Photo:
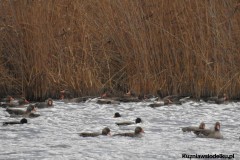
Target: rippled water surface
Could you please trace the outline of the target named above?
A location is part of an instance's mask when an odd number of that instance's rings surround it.
[[[98,105],[94,101],[90,102],[74,104],[68,104],[58,101],[54,101],[54,108],[37,110],[41,117],[28,119],[29,124],[9,126],[4,126],[0,125],[0,159],[93,159],[91,160],[102,159],[107,160],[113,159],[134,160],[141,159],[145,160],[166,159],[184,159],[181,154],[234,154],[235,159],[240,160],[239,150],[240,124],[239,120],[240,116],[240,103],[231,103],[220,105],[189,101],[181,105],[165,106],[154,109],[147,106],[150,102],[130,103],[122,103],[119,105]],[[114,137],[106,136],[81,138],[77,133],[84,132],[99,132],[106,126],[111,129],[111,133],[130,132],[134,130],[136,125],[120,127],[114,124],[117,122],[128,120],[134,121],[135,117],[140,117],[144,122],[137,126],[141,126],[145,132],[142,137]],[[212,127],[216,121],[220,121],[221,125],[221,131],[224,137],[224,140],[201,138],[196,137],[193,133],[183,133],[180,127],[193,126],[198,126],[203,120],[206,124],[207,128]],[[0,122],[7,121],[19,120],[22,118],[11,118],[4,108],[0,108]],[[118,112],[123,116],[120,118],[113,118],[114,112]]]

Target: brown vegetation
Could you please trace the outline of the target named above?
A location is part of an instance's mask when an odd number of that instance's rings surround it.
[[[156,89],[160,89],[166,94],[191,94],[196,97],[226,93],[232,98],[238,98],[240,94],[240,77],[239,73],[240,63],[240,0],[234,0],[143,0],[41,0],[37,1],[29,0],[1,0],[0,6],[0,95],[13,94],[22,94],[31,99],[53,97],[62,89],[68,89],[74,91],[75,95],[97,95],[100,89],[107,87],[119,90],[134,89],[135,91],[156,94]]]

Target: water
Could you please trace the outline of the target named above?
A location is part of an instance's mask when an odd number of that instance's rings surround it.
[[[239,107],[240,103],[230,103],[221,105],[190,101],[180,105],[167,106],[154,109],[146,106],[151,102],[129,103],[123,103],[119,105],[99,105],[94,102],[90,102],[74,104],[68,104],[58,101],[54,101],[54,108],[46,109],[39,109],[38,112],[42,116],[36,118],[28,119],[29,124],[8,126],[4,126],[0,125],[0,159],[54,159],[63,160],[67,159],[106,160],[116,159],[121,160],[138,160],[140,159],[145,160],[168,159],[177,160],[188,158],[182,158],[182,154],[228,154],[226,155],[234,154],[235,159],[240,159],[239,150],[240,136]],[[85,132],[97,132],[102,130],[106,126],[110,128],[112,134],[116,133],[133,131],[137,125],[125,126],[119,127],[114,123],[125,120],[130,120],[134,121],[137,116],[143,119],[143,124],[137,124],[144,129],[145,133],[141,138],[100,136],[98,137],[81,137],[76,133]],[[206,124],[206,128],[213,127],[216,121],[220,121],[221,125],[221,133],[225,136],[223,140],[216,139],[198,138],[192,133],[183,133],[180,127],[193,126],[198,126],[203,120]],[[7,121],[19,120],[22,118],[12,118],[0,107],[0,122]],[[113,118],[114,112],[118,112],[123,116],[120,118]]]

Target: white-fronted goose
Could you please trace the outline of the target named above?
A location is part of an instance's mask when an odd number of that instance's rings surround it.
[[[49,98],[44,102],[40,102],[35,104],[37,108],[48,108],[53,107],[53,100],[50,98]]]
[[[205,123],[203,122],[201,122],[199,126],[200,127],[183,127],[182,130],[184,132],[193,132],[197,135],[199,135],[199,132],[196,130],[201,129],[205,129]]]
[[[218,122],[216,122],[214,128],[214,130],[208,129],[199,129],[195,130],[200,133],[198,135],[199,137],[212,138],[219,139],[223,139],[223,137],[221,133],[220,132],[220,123]]]

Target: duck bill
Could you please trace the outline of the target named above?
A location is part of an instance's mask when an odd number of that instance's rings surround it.
[[[216,127],[217,130],[220,130],[220,126],[218,124]]]
[[[53,101],[51,100],[50,99],[47,103],[48,106],[52,106],[53,105]]]

